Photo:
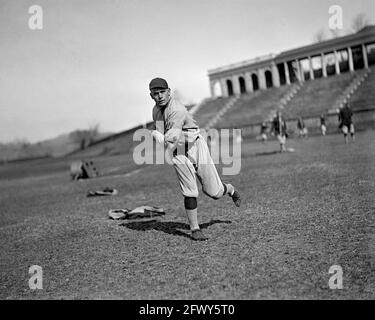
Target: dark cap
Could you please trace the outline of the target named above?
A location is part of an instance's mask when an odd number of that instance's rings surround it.
[[[150,90],[158,88],[161,89],[168,89],[169,87],[167,81],[161,78],[155,78],[153,79],[152,79],[149,85],[149,88]]]

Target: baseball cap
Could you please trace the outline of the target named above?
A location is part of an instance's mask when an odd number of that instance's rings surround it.
[[[166,80],[161,78],[156,78],[152,79],[149,85],[149,88],[150,90],[158,88],[164,89],[168,89],[169,88],[168,84]]]

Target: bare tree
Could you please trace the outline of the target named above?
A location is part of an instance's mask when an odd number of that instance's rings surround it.
[[[317,31],[313,36],[313,41],[316,42],[322,42],[327,39],[326,38],[326,37],[324,29],[321,29]]]
[[[89,130],[90,134],[89,137],[89,145],[94,142],[99,135],[99,123],[95,123],[97,124],[90,125]]]
[[[76,130],[70,133],[69,136],[72,141],[78,144],[79,144],[80,149],[82,150],[86,149],[89,145],[93,143],[97,137],[99,133],[99,124],[94,124],[96,125],[92,125],[86,130]]]
[[[352,23],[352,29],[354,33],[358,32],[359,31],[365,27],[369,25],[369,21],[365,13],[360,13],[354,17]]]

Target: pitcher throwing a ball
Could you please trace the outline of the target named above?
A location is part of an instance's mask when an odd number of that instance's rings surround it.
[[[172,162],[176,172],[184,200],[184,205],[189,222],[193,240],[204,241],[208,239],[200,229],[197,214],[197,200],[198,194],[197,177],[202,185],[203,192],[210,197],[216,200],[228,194],[232,199],[235,205],[239,207],[241,203],[241,199],[239,194],[231,184],[226,184],[221,181],[211,156],[206,142],[200,133],[199,128],[192,116],[182,104],[171,95],[171,91],[166,80],[159,78],[155,78],[149,83],[150,96],[155,101],[155,105],[153,109],[153,130],[150,132],[157,142],[162,143],[169,150],[172,157]]]

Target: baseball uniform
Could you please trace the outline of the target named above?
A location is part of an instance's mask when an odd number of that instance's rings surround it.
[[[155,78],[149,83],[150,95],[155,102],[153,110],[154,130],[151,131],[152,136],[159,142],[166,146],[179,180],[181,191],[184,197],[184,205],[192,233],[192,239],[198,241],[205,241],[208,239],[203,233],[199,226],[197,214],[197,202],[198,192],[197,179],[201,182],[204,193],[214,199],[220,198],[227,193],[238,208],[241,202],[241,197],[231,184],[223,184],[218,174],[212,159],[206,142],[200,133],[199,128],[192,116],[183,105],[170,94],[170,89],[165,79],[159,78]]]
[[[224,193],[224,186],[219,176],[214,163],[210,155],[208,147],[206,142],[200,133],[199,128],[192,116],[182,104],[172,96],[171,100],[165,108],[154,105],[153,112],[154,128],[162,134],[165,132],[164,138],[173,153],[172,162],[177,174],[182,194],[186,197],[198,197],[197,177],[201,183],[204,193],[215,199],[222,197]]]

